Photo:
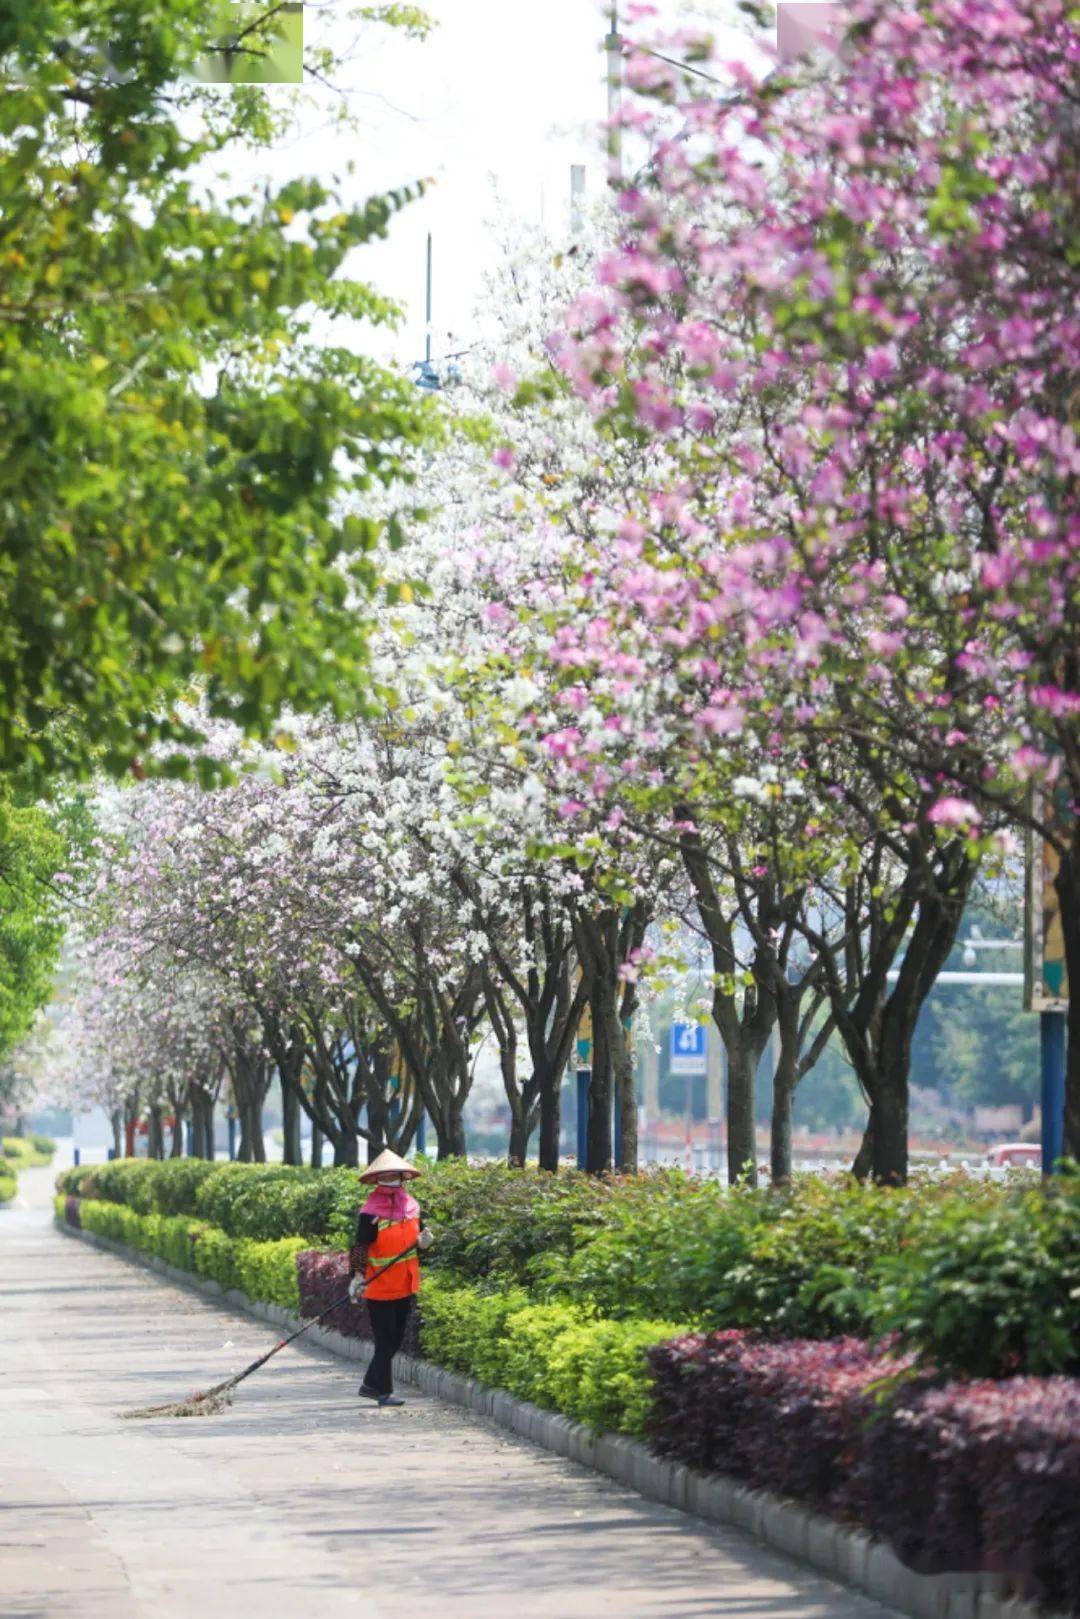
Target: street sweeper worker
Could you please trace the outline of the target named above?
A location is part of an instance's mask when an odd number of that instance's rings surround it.
[[[425,1230],[418,1203],[406,1187],[406,1182],[418,1178],[420,1171],[389,1149],[382,1151],[359,1177],[371,1191],[360,1209],[354,1243],[349,1252],[350,1299],[367,1302],[375,1348],[358,1394],[383,1406],[402,1406],[405,1402],[393,1392],[392,1361],[401,1346],[419,1286],[419,1253],[431,1245],[431,1233]]]

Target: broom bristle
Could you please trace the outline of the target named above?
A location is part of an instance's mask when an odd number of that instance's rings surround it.
[[[227,1408],[232,1402],[231,1381],[204,1392],[193,1394],[185,1400],[173,1403],[134,1409],[118,1414],[123,1419],[143,1419],[159,1417],[185,1417],[218,1414]]]

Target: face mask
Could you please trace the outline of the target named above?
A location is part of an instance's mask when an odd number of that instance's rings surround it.
[[[387,1178],[381,1179],[379,1184],[388,1189],[396,1189],[401,1187],[403,1183],[401,1176]]]

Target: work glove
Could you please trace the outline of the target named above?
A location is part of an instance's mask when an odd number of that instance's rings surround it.
[[[354,1303],[358,1303],[362,1301],[364,1297],[365,1287],[365,1280],[362,1275],[356,1274],[351,1279],[349,1285],[348,1292],[350,1300]]]
[[[435,1240],[433,1232],[429,1228],[425,1228],[420,1231],[417,1241],[417,1247],[420,1252],[425,1252],[431,1247]]]

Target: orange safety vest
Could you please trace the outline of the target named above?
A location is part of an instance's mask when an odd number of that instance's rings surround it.
[[[365,1297],[376,1300],[395,1300],[417,1293],[419,1289],[418,1241],[420,1229],[419,1217],[400,1221],[378,1220],[378,1238],[368,1247],[365,1271]]]

